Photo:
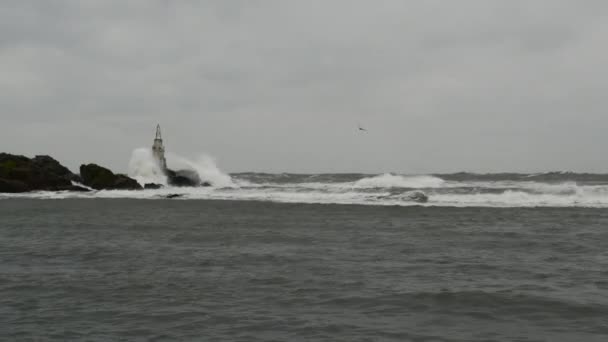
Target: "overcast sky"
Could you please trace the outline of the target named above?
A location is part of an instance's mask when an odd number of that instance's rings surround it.
[[[30,155],[50,154],[74,170],[82,162],[97,162],[118,171],[126,171],[132,149],[151,145],[156,124],[161,123],[168,151],[191,157],[204,153],[214,156],[222,169],[229,171],[306,172],[394,172],[413,173],[467,171],[489,172],[563,170],[608,172],[608,1],[512,0],[413,0],[238,0],[192,1],[147,0],[51,1],[5,0],[0,3],[0,151]],[[356,131],[358,122],[370,129],[367,134]]]

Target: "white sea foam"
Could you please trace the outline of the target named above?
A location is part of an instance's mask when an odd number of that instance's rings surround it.
[[[167,184],[167,179],[158,163],[153,156],[151,148],[138,148],[133,151],[132,154],[128,169],[129,170],[128,175],[139,182],[142,186],[148,183],[153,183],[165,185]]]
[[[195,171],[198,173],[202,181],[211,183],[215,187],[234,187],[236,186],[229,175],[222,172],[211,157],[204,155],[199,156],[196,160],[191,160],[173,153],[167,153],[167,164],[168,168],[176,170],[187,169]],[[154,157],[150,148],[138,148],[133,151],[129,165],[129,176],[139,182],[142,186],[148,183],[153,183],[167,185],[167,178],[161,169],[160,166]]]
[[[176,170],[183,169],[190,169],[196,171],[202,180],[210,183],[215,187],[237,187],[230,176],[220,170],[215,161],[211,156],[205,155],[201,155],[193,161],[173,153],[167,153],[167,161],[168,167]]]
[[[567,195],[559,195],[547,193],[541,194],[532,194],[527,192],[508,190],[503,193],[495,194],[471,194],[467,195],[451,194],[441,194],[432,196],[432,205],[439,206],[446,206],[469,207],[473,206],[488,207],[608,207],[608,195],[601,195],[593,194],[583,195],[587,191],[583,190],[577,194]]]
[[[442,187],[445,183],[444,179],[432,176],[405,176],[390,174],[379,175],[379,176],[364,178],[354,183],[354,187],[359,188],[436,188]]]
[[[78,182],[72,181],[71,180],[72,185],[86,189],[88,189],[90,191],[94,191],[94,189],[83,184]]]
[[[342,191],[361,189],[401,188],[416,189],[440,188],[449,184],[442,179],[437,177],[424,175],[418,176],[407,176],[388,174],[383,174],[376,176],[363,178],[357,181],[351,182],[315,182],[293,183],[281,183],[269,182],[263,183],[239,182],[242,186],[259,187],[294,188],[294,187],[312,189]]]
[[[289,177],[277,176],[272,183],[273,176],[265,177],[263,182],[255,182],[249,179],[232,179],[220,171],[214,163],[192,162],[172,156],[172,160],[176,166],[189,167],[197,170],[205,178],[219,185],[214,187],[180,188],[166,187],[157,190],[129,191],[57,192],[41,192],[22,194],[0,194],[0,199],[18,197],[52,199],[75,198],[120,198],[161,199],[172,194],[179,194],[182,200],[244,200],[295,203],[345,204],[407,206],[415,205],[434,206],[479,207],[594,207],[608,208],[608,184],[579,184],[575,182],[549,183],[526,181],[448,181],[432,176],[416,176],[382,175],[362,178],[352,182],[336,182],[336,178],[327,182],[302,182],[311,179],[303,177],[298,181],[289,182]],[[407,194],[412,189],[422,190],[429,198],[428,203],[421,204],[412,201]],[[149,174],[141,171],[147,163],[133,162],[144,182],[153,181]],[[135,159],[140,158],[138,152]]]

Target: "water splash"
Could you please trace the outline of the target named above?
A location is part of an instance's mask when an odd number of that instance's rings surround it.
[[[167,160],[168,168],[175,170],[191,170],[197,172],[202,182],[206,182],[210,183],[215,187],[236,187],[231,177],[220,170],[212,157],[205,155],[199,156],[196,160],[191,160],[173,153],[167,153]],[[167,185],[167,178],[153,154],[151,148],[138,148],[133,151],[129,165],[129,176],[135,179],[141,184],[153,183]]]
[[[231,177],[227,174],[221,171],[212,157],[207,155],[200,155],[196,160],[191,160],[173,153],[167,153],[167,162],[170,168],[176,170],[186,169],[196,171],[203,182],[209,182],[215,187],[236,187],[236,186]]]
[[[154,157],[151,148],[138,148],[133,151],[128,168],[128,175],[139,182],[142,186],[149,183],[167,185],[167,178],[161,169],[160,166]]]
[[[586,181],[566,179],[556,183],[515,180],[488,181],[484,174],[477,179],[462,181],[444,179],[459,176],[455,175],[440,178],[435,176],[381,175],[372,176],[334,175],[313,176],[305,175],[290,175],[287,180],[284,174],[259,176],[244,174],[236,175],[232,178],[221,171],[210,157],[202,157],[193,161],[172,154],[170,160],[170,166],[192,169],[200,173],[203,180],[213,182],[215,187],[202,187],[180,188],[167,187],[156,190],[134,191],[50,192],[37,192],[21,194],[0,194],[0,199],[7,198],[122,198],[165,199],[167,195],[178,193],[183,200],[247,200],[295,203],[345,204],[403,206],[415,205],[461,207],[581,207],[608,208],[608,181]],[[142,183],[154,182],[158,168],[153,162],[148,149],[134,151],[134,157],[130,164],[132,171],[131,175],[138,178]],[[422,192],[430,199],[425,204],[412,199],[413,192]],[[311,178],[319,181],[315,183],[310,183]]]

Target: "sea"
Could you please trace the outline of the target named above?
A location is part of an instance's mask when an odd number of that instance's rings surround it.
[[[0,341],[471,341],[608,341],[608,175],[555,172],[538,174],[476,174],[466,173],[427,175],[377,174],[279,174],[245,173],[215,176],[213,187],[160,189],[139,191],[45,192],[22,194],[0,194]],[[422,203],[411,199],[412,192],[424,192],[429,201]]]

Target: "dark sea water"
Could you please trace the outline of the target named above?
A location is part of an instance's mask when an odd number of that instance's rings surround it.
[[[389,206],[285,203],[226,200],[64,199],[0,198],[0,341],[432,341],[608,341],[608,209],[572,207],[512,208]]]

